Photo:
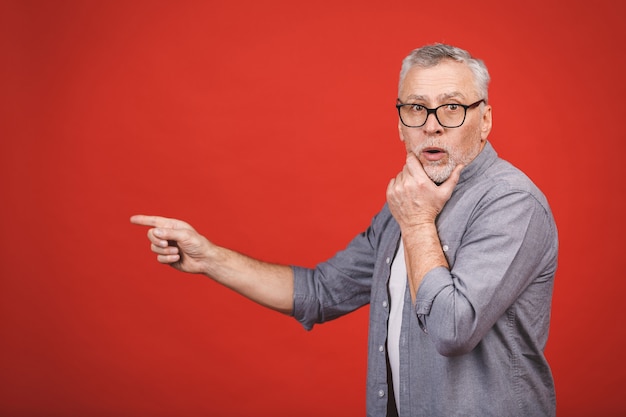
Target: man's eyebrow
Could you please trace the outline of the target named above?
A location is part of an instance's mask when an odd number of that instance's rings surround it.
[[[466,98],[466,97],[462,92],[458,91],[454,91],[449,93],[444,93],[438,96],[441,101],[456,98]]]
[[[411,100],[426,101],[427,101],[427,98],[425,96],[421,95],[412,94],[408,96],[407,99]]]

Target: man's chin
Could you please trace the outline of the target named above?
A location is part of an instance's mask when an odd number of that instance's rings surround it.
[[[425,171],[429,178],[437,185],[444,183],[450,176],[453,170],[448,166],[441,166],[435,167],[429,166],[431,167],[425,167]]]

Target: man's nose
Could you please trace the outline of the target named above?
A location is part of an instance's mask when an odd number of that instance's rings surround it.
[[[438,133],[443,132],[443,127],[439,122],[437,118],[435,113],[427,114],[427,118],[425,124],[424,123],[423,128],[426,132],[433,133]]]

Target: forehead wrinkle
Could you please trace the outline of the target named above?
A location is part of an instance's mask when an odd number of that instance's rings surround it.
[[[461,91],[454,91],[452,92],[439,94],[437,97],[438,101],[442,102],[450,99],[459,98],[463,99],[467,97]],[[408,100],[429,101],[429,97],[424,95],[416,94],[410,94],[407,98]]]

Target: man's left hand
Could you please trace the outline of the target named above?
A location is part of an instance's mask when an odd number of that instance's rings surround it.
[[[387,202],[392,214],[400,226],[402,230],[427,223],[432,224],[452,194],[454,188],[458,182],[463,165],[458,165],[444,183],[437,185],[429,178],[415,154],[409,152],[403,170],[394,178],[390,182],[387,189]]]

